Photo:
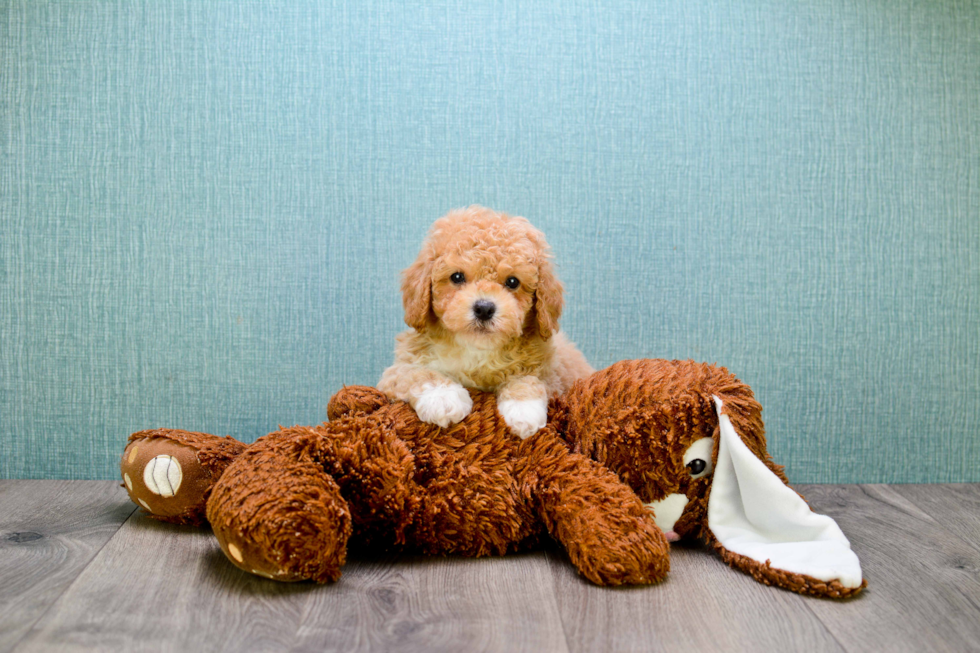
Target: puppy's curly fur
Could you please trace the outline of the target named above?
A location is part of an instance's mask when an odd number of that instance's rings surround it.
[[[402,287],[405,322],[413,329],[398,335],[394,364],[386,369],[377,387],[391,398],[408,402],[423,421],[444,426],[461,421],[473,409],[467,387],[496,393],[499,412],[514,433],[526,438],[545,425],[548,397],[563,393],[577,380],[595,371],[576,348],[559,330],[558,321],[563,307],[562,286],[554,274],[550,251],[542,233],[521,217],[508,216],[477,205],[449,212],[434,223],[416,261],[403,274]]]

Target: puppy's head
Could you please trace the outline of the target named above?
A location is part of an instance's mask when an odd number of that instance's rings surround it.
[[[548,339],[557,329],[562,307],[562,286],[555,276],[550,260],[550,251],[543,235],[522,217],[512,217],[478,206],[454,210],[434,223],[416,261],[403,273],[402,288],[406,324],[421,331],[438,323],[467,343],[477,346],[492,347],[523,334],[537,334]]]

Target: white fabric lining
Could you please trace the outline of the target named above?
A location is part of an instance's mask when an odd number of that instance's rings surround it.
[[[803,574],[825,582],[837,580],[846,588],[855,588],[861,586],[862,574],[858,558],[850,548],[849,542],[832,518],[812,512],[802,499],[755,456],[736,433],[728,416],[721,413],[723,405],[719,397],[714,397],[719,417],[720,435],[719,451],[708,506],[708,526],[720,543],[728,550],[765,564],[768,559],[772,567],[792,573]]]

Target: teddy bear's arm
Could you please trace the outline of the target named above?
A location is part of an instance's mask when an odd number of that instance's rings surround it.
[[[663,580],[669,569],[669,546],[663,534],[635,494],[612,472],[588,458],[569,452],[566,445],[559,441],[549,426],[525,441],[522,446],[526,467],[522,468],[519,478],[522,490],[541,516],[549,533],[564,546],[572,562],[584,576],[598,585],[644,584]]]

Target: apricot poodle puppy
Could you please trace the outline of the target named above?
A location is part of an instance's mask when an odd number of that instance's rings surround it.
[[[468,388],[496,393],[499,412],[513,433],[525,439],[546,424],[548,397],[563,393],[576,380],[595,371],[559,329],[558,322],[563,307],[563,289],[552,268],[550,251],[542,233],[521,217],[512,217],[477,205],[449,212],[434,223],[417,259],[403,274],[402,289],[406,323],[413,329],[398,335],[394,364],[385,370],[377,387],[390,398],[408,402],[423,421],[444,427],[462,420],[473,408]]]

